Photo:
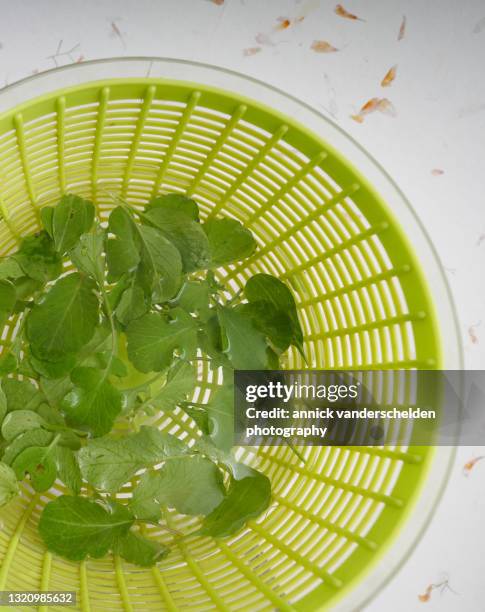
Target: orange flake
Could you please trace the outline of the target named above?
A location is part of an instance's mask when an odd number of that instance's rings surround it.
[[[424,593],[418,595],[418,600],[424,603],[428,602],[430,600],[432,591],[436,589],[440,589],[441,593],[442,593],[447,589],[454,592],[449,585],[449,580],[444,580],[443,582],[436,584],[429,584],[425,589]]]
[[[358,113],[350,116],[352,119],[362,124],[365,116],[376,111],[392,116],[396,115],[395,109],[392,103],[386,98],[379,98],[375,97],[370,99],[363,105]]]
[[[339,50],[336,48],[328,42],[323,40],[314,40],[310,48],[314,51],[318,53],[329,53],[336,52]]]
[[[212,0],[212,1],[215,5],[222,6],[224,4],[224,0]]]
[[[405,35],[406,31],[406,26],[407,20],[405,14],[402,19],[398,34],[398,36],[397,40],[399,41],[403,39]]]
[[[353,14],[347,11],[341,4],[337,4],[334,10],[335,13],[340,16],[351,20],[354,20],[365,21],[354,14]]]
[[[397,71],[397,65],[393,65],[388,71],[384,77],[381,82],[381,86],[383,87],[387,87],[391,85],[394,80],[395,80]]]
[[[475,465],[481,460],[485,458],[485,456],[479,456],[470,460],[464,465],[463,470],[465,476],[468,476]]]
[[[83,62],[85,58],[84,59],[84,55],[81,55],[77,58],[76,63],[81,63]]]
[[[443,170],[438,168],[435,168],[431,170],[431,174],[434,176],[440,176],[444,174],[444,172]]]
[[[284,30],[290,27],[291,23],[291,21],[287,18],[283,17],[279,17],[278,20],[279,24],[277,25],[275,29],[280,30]]]
[[[263,50],[262,49],[261,47],[251,47],[243,50],[243,55],[247,57],[255,55]]]

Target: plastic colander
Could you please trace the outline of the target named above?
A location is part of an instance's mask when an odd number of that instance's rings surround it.
[[[66,190],[92,199],[104,219],[119,195],[136,207],[158,192],[183,192],[196,198],[204,218],[222,214],[236,218],[253,231],[259,245],[258,252],[243,263],[226,267],[219,275],[235,293],[252,273],[267,272],[284,279],[295,291],[311,368],[365,369],[461,368],[461,356],[453,311],[444,277],[424,232],[403,197],[382,169],[331,122],[296,100],[261,83],[224,70],[172,60],[130,59],[93,62],[52,71],[7,88],[0,96],[0,246],[2,255],[14,251],[20,237],[38,230],[40,207],[55,203]],[[358,610],[398,568],[428,521],[447,476],[453,450],[398,445],[394,447],[307,447],[305,465],[286,447],[238,449],[239,458],[268,474],[273,486],[273,503],[268,511],[229,539],[189,538],[176,545],[170,555],[155,567],[145,570],[112,556],[75,565],[45,551],[36,528],[44,503],[63,490],[61,485],[38,497],[25,484],[21,496],[1,511],[0,552],[0,590],[75,590],[81,610]],[[163,415],[152,421],[184,438],[198,435],[194,424],[176,411],[170,419]],[[202,368],[197,396],[206,400],[218,382],[215,373]],[[186,532],[197,524],[197,519],[171,515],[172,526]],[[289,352],[286,367],[307,368],[296,351]],[[15,333],[14,323],[3,331],[2,346],[8,345]],[[152,526],[150,536],[169,541],[167,532]],[[131,484],[119,496],[130,495]]]

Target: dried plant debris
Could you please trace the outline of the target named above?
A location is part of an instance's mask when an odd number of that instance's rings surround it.
[[[323,40],[314,40],[310,47],[314,52],[319,53],[333,53],[339,50],[327,41]]]
[[[396,77],[397,71],[397,65],[394,65],[389,69],[384,77],[381,82],[381,86],[384,87],[389,87],[394,81]]]
[[[351,118],[355,121],[362,124],[366,116],[377,111],[379,112],[393,117],[396,116],[396,111],[394,106],[391,101],[386,98],[381,98],[375,97],[368,100],[361,108],[358,113],[351,115]]]

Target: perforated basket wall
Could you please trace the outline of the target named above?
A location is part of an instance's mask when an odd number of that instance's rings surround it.
[[[256,254],[243,264],[228,267],[220,274],[235,293],[250,275],[264,270],[290,282],[296,293],[310,366],[320,368],[436,368],[442,363],[434,316],[423,278],[406,240],[379,197],[331,147],[293,121],[255,103],[203,86],[149,79],[93,83],[55,93],[27,103],[0,117],[0,254],[14,250],[20,237],[38,229],[40,207],[55,203],[65,190],[91,198],[104,219],[113,205],[113,195],[121,195],[135,207],[157,192],[181,191],[195,197],[205,218],[222,213],[236,218],[252,230],[260,246]],[[46,502],[63,487],[37,498],[25,487],[22,497],[1,511],[0,550],[0,590],[76,590],[79,610],[315,610],[329,606],[348,592],[394,539],[423,484],[433,451],[426,447],[366,448],[305,448],[305,466],[286,448],[240,449],[240,458],[266,472],[275,490],[271,510],[230,539],[191,538],[178,545],[168,558],[152,569],[140,569],[114,557],[73,564],[46,552],[37,532],[38,515]],[[183,436],[197,436],[195,425],[175,412],[172,420],[156,419],[160,426]],[[217,383],[209,371],[201,370],[200,397],[206,397]],[[306,367],[294,350],[287,360],[287,367]],[[8,345],[15,333],[14,323],[4,330],[2,346]],[[172,516],[174,525],[184,530],[195,520]],[[169,540],[166,532],[152,528],[152,537]]]

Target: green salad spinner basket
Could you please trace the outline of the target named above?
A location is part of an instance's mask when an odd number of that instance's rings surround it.
[[[280,277],[294,288],[303,329],[308,366],[295,350],[288,355],[288,368],[353,369],[461,368],[461,358],[454,314],[443,274],[425,234],[401,193],[378,165],[332,123],[298,101],[259,82],[223,70],[181,61],[136,58],[88,63],[54,70],[6,88],[0,96],[0,254],[13,252],[20,237],[38,230],[40,208],[57,202],[62,193],[71,192],[92,199],[104,219],[118,195],[137,206],[154,194],[178,191],[195,197],[205,218],[224,213],[250,228],[259,243],[258,252],[242,265],[227,266],[220,275],[235,293],[252,273],[267,272]],[[288,447],[239,448],[238,458],[264,472],[272,480],[273,500],[268,512],[228,539],[194,537],[181,541],[164,561],[147,570],[113,557],[72,564],[45,551],[36,526],[44,504],[62,491],[62,484],[39,498],[25,485],[21,496],[0,511],[0,590],[76,591],[78,609],[86,611],[135,610],[253,611],[264,610],[359,610],[398,569],[427,523],[445,482],[452,457],[452,449],[411,446],[378,447],[306,447],[304,465]],[[197,436],[196,425],[176,412],[170,419],[161,414],[156,423],[177,435]],[[182,530],[195,526],[197,519],[173,516],[174,525]],[[201,373],[200,390],[210,391],[216,384],[207,370]],[[15,333],[15,325],[3,329],[2,346],[8,345]],[[164,541],[168,534],[152,526],[150,536]]]

